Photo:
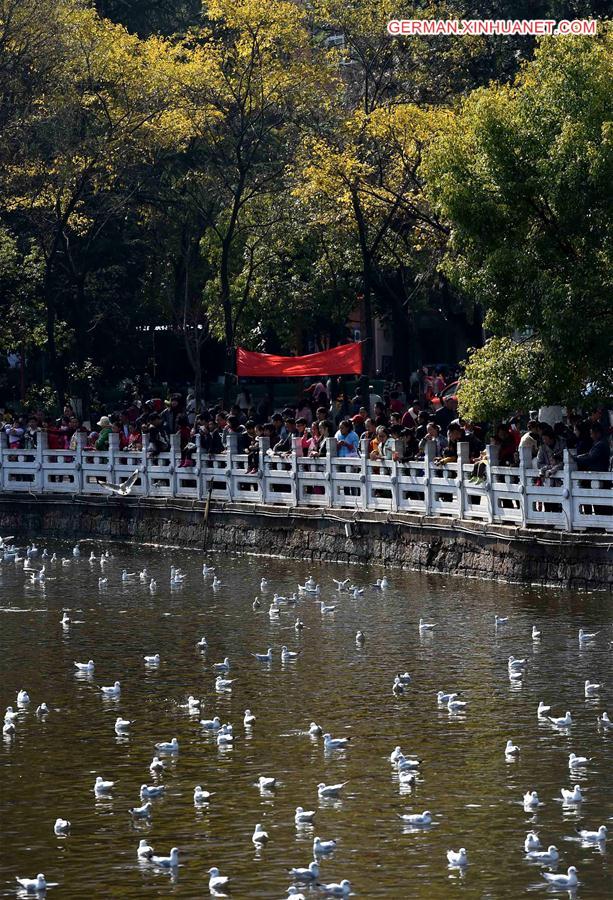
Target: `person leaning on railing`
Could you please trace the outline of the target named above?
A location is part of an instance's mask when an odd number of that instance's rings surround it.
[[[608,440],[605,438],[602,426],[598,422],[593,422],[590,427],[590,435],[593,441],[592,447],[586,452],[576,456],[577,469],[584,471],[603,472],[609,471],[610,463],[610,450]]]

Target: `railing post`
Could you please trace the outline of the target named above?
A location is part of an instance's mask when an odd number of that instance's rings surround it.
[[[6,433],[3,428],[0,428],[0,490],[6,490],[6,485],[4,481],[4,455],[6,451],[8,445],[8,441]]]
[[[391,500],[391,511],[397,512],[399,508],[398,466],[398,457],[404,453],[404,441],[401,439],[391,439],[392,455],[390,470]]]
[[[176,497],[176,474],[181,455],[181,437],[179,433],[170,434],[170,463],[169,467],[171,496]]]
[[[432,487],[431,480],[432,466],[436,455],[434,442],[428,440],[424,446],[424,459],[425,481],[425,491],[424,495],[425,505],[425,515],[431,515],[432,505]]]
[[[527,526],[528,512],[528,494],[527,490],[528,484],[528,471],[533,469],[533,460],[532,447],[518,447],[519,461],[520,495],[520,504],[522,524],[523,529]]]
[[[257,474],[260,485],[260,493],[262,503],[266,503],[267,499],[266,474],[266,465],[267,451],[270,447],[270,438],[267,436],[261,436],[257,438],[258,446],[259,444],[258,461],[258,470]]]
[[[332,461],[337,455],[337,448],[336,439],[332,437],[325,438],[326,446],[326,455],[325,459],[326,465],[326,480],[329,486],[329,492],[328,494],[330,507],[334,506],[334,471]]]
[[[108,478],[111,483],[114,483],[118,480],[115,474],[116,456],[119,450],[119,434],[112,432],[109,435],[109,471]]]
[[[488,501],[489,521],[494,522],[495,518],[494,497],[492,471],[492,467],[498,466],[499,448],[497,444],[490,443],[486,448],[487,460],[486,466],[487,474],[487,481],[485,486],[487,491]]]
[[[363,498],[362,509],[366,509],[369,493],[368,483],[370,470],[369,466],[370,438],[364,433],[360,439],[361,461],[361,471],[360,480],[363,486],[363,490],[362,494]]]
[[[468,442],[459,442],[457,446],[457,458],[458,472],[456,480],[456,485],[458,492],[458,502],[459,518],[462,519],[465,517],[465,500],[466,500],[464,488],[464,466],[470,462],[470,446]]]
[[[36,453],[36,466],[37,472],[34,484],[36,489],[42,493],[45,489],[45,474],[44,470],[45,458],[44,451],[48,450],[48,433],[44,431],[37,432]]]
[[[568,450],[564,450],[563,459],[564,459],[563,478],[563,500],[562,504],[565,515],[568,531],[574,531],[573,514],[573,481],[572,474],[577,468],[576,459],[570,454]]]
[[[194,436],[194,441],[196,448],[193,455],[194,463],[194,467],[193,469],[196,480],[197,499],[202,500],[204,496],[204,491],[201,476],[201,455],[202,451],[201,444],[201,436],[199,433]]]
[[[292,451],[291,455],[292,465],[293,484],[294,496],[294,504],[298,506],[298,499],[301,495],[299,489],[299,479],[301,470],[299,468],[297,460],[298,458],[303,456],[302,436],[294,436],[292,439]]]
[[[74,436],[75,449],[74,454],[74,468],[75,472],[74,489],[74,493],[82,493],[84,489],[83,484],[83,450],[87,441],[87,434],[82,431],[77,431]]]
[[[235,496],[233,471],[234,467],[234,457],[237,453],[238,447],[238,434],[235,432],[228,432],[226,439],[226,453],[227,457],[226,480],[227,489],[230,501],[233,501]]]
[[[148,431],[142,431],[141,467],[141,482],[144,496],[149,496],[150,492],[149,451],[149,438]]]

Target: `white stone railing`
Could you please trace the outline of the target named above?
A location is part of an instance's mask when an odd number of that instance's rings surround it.
[[[228,452],[211,456],[202,451],[197,439],[192,465],[182,465],[177,435],[172,437],[170,450],[154,457],[149,451],[119,450],[117,435],[111,435],[108,451],[85,449],[83,435],[79,435],[75,450],[49,450],[45,433],[38,434],[38,447],[28,450],[8,448],[5,435],[0,432],[0,493],[67,494],[110,496],[103,483],[120,484],[137,468],[140,474],[129,496],[162,498],[211,499],[215,501],[368,511],[372,510],[521,526],[537,526],[569,531],[595,529],[613,532],[613,473],[578,472],[571,456],[566,451],[563,466],[554,478],[540,478],[529,451],[521,451],[519,467],[498,466],[496,446],[488,447],[488,461],[484,464],[485,480],[479,483],[470,482],[475,467],[468,459],[468,444],[459,444],[459,461],[444,466],[434,462],[433,445],[427,445],[426,456],[422,461],[369,460],[365,452],[358,458],[338,457],[334,439],[327,439],[327,456],[313,458],[302,456],[300,442],[295,440],[293,452],[284,456],[269,455],[267,439],[259,439],[259,452],[251,460],[258,468],[252,475],[247,454],[236,453],[236,435],[229,435]]]

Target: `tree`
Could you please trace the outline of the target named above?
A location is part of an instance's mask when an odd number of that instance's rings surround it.
[[[41,292],[46,316],[47,354],[51,378],[61,401],[65,388],[64,364],[57,346],[57,326],[76,335],[74,347],[78,359],[86,359],[89,328],[96,319],[87,303],[87,281],[110,226],[125,217],[125,209],[139,189],[140,170],[151,160],[157,148],[180,144],[183,124],[176,51],[156,37],[144,42],[98,16],[91,8],[77,0],[65,0],[55,5],[49,24],[39,20],[42,0],[23,0],[14,24],[9,25],[19,38],[0,42],[0,64],[15,72],[14,80],[23,85],[23,115],[10,122],[0,147],[5,161],[0,177],[3,200],[3,217],[16,232],[30,236],[44,262]],[[27,60],[33,89],[23,71]]]
[[[513,84],[482,89],[469,96],[430,147],[425,168],[429,195],[438,214],[450,223],[451,235],[444,268],[455,285],[487,306],[486,326],[496,335],[530,334],[542,347],[548,370],[544,391],[550,400],[579,398],[586,383],[597,379],[613,388],[613,344],[611,187],[613,171],[611,123],[611,82],[613,33],[605,28],[597,38],[550,38],[542,40],[533,62],[525,64]]]
[[[265,5],[255,0],[212,0],[206,5],[207,25],[193,29],[185,45],[191,64],[189,84],[192,108],[199,119],[194,124],[195,144],[200,156],[191,175],[199,196],[196,201],[208,220],[209,228],[200,245],[216,275],[205,287],[211,325],[223,337],[226,348],[226,370],[224,399],[227,403],[233,379],[235,345],[246,309],[253,297],[254,277],[261,263],[270,232],[279,217],[272,198],[283,190],[285,170],[296,142],[296,117],[307,88],[315,85],[322,76],[310,60],[308,38],[301,9],[289,1]],[[199,113],[204,104],[212,113],[204,119]]]
[[[490,423],[505,420],[510,414],[537,408],[549,401],[552,387],[551,380],[552,366],[548,364],[542,345],[538,341],[530,340],[519,342],[509,338],[490,338],[483,347],[472,351],[458,389],[458,401],[461,414],[470,421]]]

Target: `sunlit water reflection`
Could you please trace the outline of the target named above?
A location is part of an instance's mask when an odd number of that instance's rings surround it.
[[[612,824],[612,733],[599,730],[595,719],[611,703],[610,597],[390,572],[387,592],[366,591],[358,601],[336,592],[332,578],[347,578],[368,587],[382,571],[251,558],[213,557],[224,585],[216,592],[202,575],[202,554],[116,548],[105,572],[110,586],[99,591],[100,567],[87,559],[94,544],[83,544],[81,558],[66,566],[46,564],[53,580],[33,586],[11,561],[0,566],[0,699],[3,711],[25,687],[32,702],[19,710],[15,737],[5,737],[0,754],[1,896],[15,896],[14,876],[42,873],[59,885],[48,897],[206,897],[211,865],[231,876],[233,898],[282,898],[291,882],[287,868],[310,864],[314,835],[339,840],[336,851],[321,861],[321,881],[350,879],[356,896],[375,898],[514,898],[541,889],[543,867],[525,860],[524,835],[532,828],[561,851],[559,871],[578,866],[581,899],[612,896],[610,851],[578,841],[575,828]],[[338,609],[323,616],[313,597],[305,597],[272,622],[266,610],[273,591],[289,594],[310,572],[322,586],[321,598]],[[202,698],[202,717],[234,723],[235,744],[223,748],[183,706],[189,694]],[[179,846],[181,865],[174,875],[138,861],[135,849],[143,837],[162,855]],[[415,786],[401,785],[388,757],[396,745],[424,760]],[[139,803],[140,784],[165,783],[165,796],[153,800],[152,819],[133,820],[127,810]],[[321,741],[305,734],[312,719],[336,736],[351,736],[349,749],[324,753]],[[551,701],[555,715],[572,711],[573,728],[559,731],[535,715],[539,700]],[[148,773],[156,742],[179,739],[180,753],[164,757],[166,768],[158,778]],[[437,690],[460,690],[469,707],[453,716],[435,703]],[[216,693],[212,665],[230,656],[233,691]],[[158,583],[156,595],[138,581],[121,583],[121,569],[137,571],[146,565]],[[399,814],[432,810],[435,826],[416,829],[404,827]],[[525,679],[513,684],[506,673],[509,654],[529,658]],[[560,788],[580,783],[586,799],[578,808],[561,804]],[[446,850],[466,846],[470,862],[465,872],[447,867]],[[317,800],[317,783],[349,782],[338,799]],[[315,826],[295,827],[294,810],[298,806],[317,810]],[[96,774],[117,782],[112,795],[96,798],[92,790]],[[400,698],[391,693],[395,673],[407,670],[412,684]],[[569,776],[568,752],[593,757],[587,768]],[[180,565],[189,576],[182,588],[169,588],[169,565]],[[580,626],[601,631],[595,644],[579,649],[577,633]],[[250,838],[258,821],[271,837],[265,849],[254,849]],[[600,698],[584,700],[585,678],[605,682]],[[120,699],[103,699],[96,685],[122,682]],[[271,588],[258,612],[251,606],[264,573]],[[523,793],[535,789],[543,805],[533,812],[523,810]],[[58,815],[73,822],[69,836],[54,836],[53,824]],[[503,753],[507,737],[521,746],[520,758],[507,762]],[[196,784],[214,793],[209,804],[193,805]],[[96,662],[94,676],[75,672],[73,660]],[[278,784],[272,792],[257,788],[259,775],[275,776]],[[128,734],[114,734],[117,715],[134,721]],[[418,635],[419,616],[439,624],[432,634]],[[284,644],[301,655],[283,665],[278,653]],[[273,647],[273,664],[261,664],[251,655]],[[242,726],[246,707],[258,717],[251,731]],[[145,666],[143,655],[161,653],[160,667]],[[494,613],[510,616],[509,624],[494,631]],[[531,642],[532,624],[543,628],[542,643]],[[52,712],[37,718],[35,708],[45,700]],[[73,621],[67,630],[59,625],[64,608]],[[358,628],[367,634],[363,649],[354,642]],[[206,653],[195,648],[202,634],[209,640]],[[69,556],[72,548],[57,544],[58,556]],[[302,631],[293,629],[297,615],[306,623]]]

